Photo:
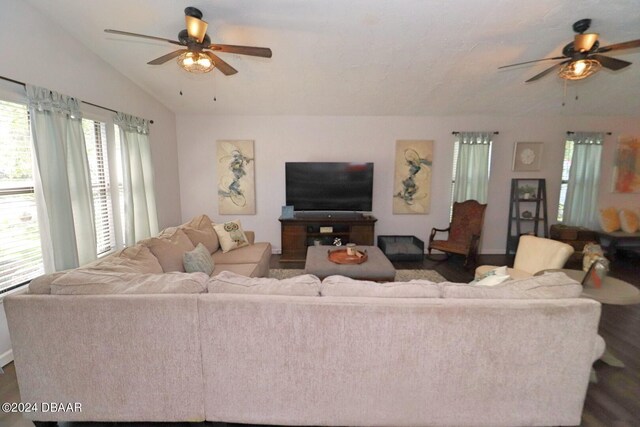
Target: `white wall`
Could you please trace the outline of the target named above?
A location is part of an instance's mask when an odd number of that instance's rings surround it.
[[[640,120],[635,118],[561,117],[532,118],[516,117],[401,117],[235,116],[182,115],[178,114],[177,125],[182,215],[183,221],[203,212],[218,221],[227,220],[233,217],[218,215],[215,154],[215,144],[218,139],[255,139],[257,210],[256,215],[240,216],[244,228],[256,230],[258,240],[271,242],[276,250],[280,249],[280,225],[278,221],[285,200],[284,163],[288,161],[370,161],[375,163],[373,213],[378,219],[376,234],[411,234],[427,241],[431,227],[445,228],[448,223],[454,131],[499,131],[494,140],[489,197],[481,248],[482,253],[503,253],[505,246],[509,200],[510,178],[546,177],[549,202],[549,218],[556,218],[565,137],[567,131],[609,131],[613,133],[605,139],[600,197],[602,205],[640,207],[640,196],[610,193],[615,144],[620,134],[640,135]],[[431,211],[429,215],[392,215],[393,160],[395,143],[397,139],[430,139],[435,140]],[[516,173],[511,171],[514,145],[516,141],[544,141],[542,169],[538,172]]]
[[[175,121],[175,114],[116,70],[26,2],[18,0],[2,0],[0,7],[0,45],[2,49],[2,59],[0,63],[0,75],[47,88],[119,111],[154,120],[150,136],[155,173],[159,222],[161,227],[175,225],[180,220],[179,191]]]

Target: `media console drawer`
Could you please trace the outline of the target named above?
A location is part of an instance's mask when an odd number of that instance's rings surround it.
[[[280,217],[281,227],[281,262],[305,262],[307,247],[313,245],[316,240],[322,244],[331,244],[334,238],[340,238],[343,244],[350,243],[370,246],[374,245],[375,226],[376,218],[369,215],[356,214],[352,215],[338,215],[334,217],[320,216],[316,217],[310,216],[287,218]]]

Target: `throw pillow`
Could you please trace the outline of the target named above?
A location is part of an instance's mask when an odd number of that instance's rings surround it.
[[[159,237],[150,238],[145,240],[140,243],[148,247],[153,254],[158,260],[164,272],[169,272],[173,271],[184,272],[183,255],[185,252],[193,250],[195,247],[185,233],[181,230],[175,227],[164,230]]]
[[[561,272],[547,273],[540,276],[534,276],[524,279],[509,281],[493,286],[480,286],[461,283],[441,283],[443,298],[474,299],[551,299],[574,298],[579,297],[583,289],[582,285]]]
[[[618,214],[616,209],[612,207],[607,208],[599,210],[599,220],[601,228],[605,232],[612,232],[616,231],[620,229],[620,222]]]
[[[225,253],[238,248],[249,245],[249,241],[242,228],[240,220],[234,220],[221,224],[217,224],[213,227],[218,236],[223,253]]]
[[[183,256],[183,260],[184,268],[187,273],[202,272],[210,276],[214,269],[214,262],[208,249],[203,243],[199,243],[193,251],[185,252]]]
[[[207,215],[199,215],[187,223],[186,223],[179,227],[184,231],[192,242],[195,247],[199,243],[203,243],[207,248],[212,253],[218,250],[220,246],[219,245],[218,237],[213,227],[213,224]]]
[[[347,277],[338,275],[334,275],[325,278],[322,283],[321,288],[321,296],[357,297],[403,298],[440,298],[440,288],[438,284],[427,280],[419,280],[415,279],[408,282],[394,282],[380,283],[362,280],[357,280]]]
[[[502,266],[488,271],[479,278],[470,283],[478,286],[494,286],[503,282],[511,278],[507,271],[507,266]]]
[[[629,233],[635,233],[639,228],[639,219],[637,215],[632,210],[628,209],[621,209],[619,215],[620,222],[621,228],[624,232]]]
[[[244,276],[228,271],[224,271],[210,279],[207,286],[209,293],[242,294],[276,295],[297,296],[320,296],[320,280],[316,276],[307,274],[280,280],[272,278],[252,278]]]

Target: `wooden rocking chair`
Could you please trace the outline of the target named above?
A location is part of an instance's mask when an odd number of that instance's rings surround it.
[[[447,253],[453,253],[466,256],[464,267],[469,267],[471,261],[475,262],[484,219],[484,215],[487,204],[481,204],[475,200],[468,200],[464,202],[454,202],[453,209],[452,219],[449,227],[445,229],[432,228],[429,240],[428,253],[431,254],[431,250],[434,249]],[[448,236],[447,240],[435,240],[435,236],[437,232],[448,232]]]

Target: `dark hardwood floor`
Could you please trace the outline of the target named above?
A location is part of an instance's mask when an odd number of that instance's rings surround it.
[[[603,305],[600,326],[600,333],[607,343],[608,349],[626,364],[625,368],[611,367],[598,360],[594,365],[599,382],[589,386],[583,412],[581,426],[640,426],[640,305],[626,306]],[[413,263],[393,263],[397,269],[434,269],[450,281],[469,282],[473,276],[473,270],[466,270],[463,266],[463,259],[458,257],[446,258],[440,256]],[[640,254],[635,252],[627,252],[621,254],[611,266],[610,275],[626,281],[640,288]],[[0,402],[19,402],[19,393],[15,376],[15,370],[12,363],[5,367],[5,373],[0,376]],[[0,412],[0,427],[31,427],[33,424],[17,414],[7,414]],[[155,423],[60,423],[60,427],[76,427],[119,426],[136,427],[150,425]],[[511,265],[514,260],[501,255],[484,255],[479,257],[479,264]],[[280,263],[278,254],[271,258],[271,268],[304,268],[303,263]],[[163,426],[227,426],[223,423],[157,423]],[[576,263],[565,266],[569,268],[581,269],[580,265]]]

